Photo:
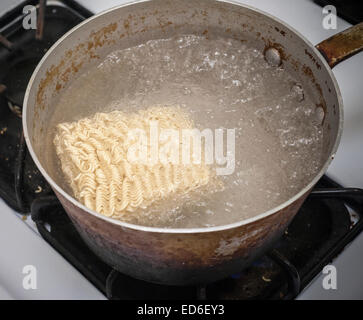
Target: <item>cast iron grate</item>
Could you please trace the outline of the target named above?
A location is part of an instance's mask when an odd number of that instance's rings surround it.
[[[89,11],[79,6],[75,1],[58,1],[59,5],[53,1],[51,5],[46,6],[44,21],[45,25],[41,39],[36,39],[36,30],[25,30],[22,25],[22,9],[26,4],[37,5],[39,1],[26,1],[8,13],[0,19],[0,32],[11,44],[11,50],[0,42],[0,183],[0,195],[10,207],[21,213],[29,213],[31,201],[38,197],[52,194],[51,189],[39,172],[26,149],[22,132],[21,112],[22,108],[22,103],[27,85],[33,71],[45,52],[67,31],[91,15]]]
[[[323,177],[313,192],[308,198],[283,236],[267,254],[254,262],[252,266],[226,279],[205,286],[193,287],[182,287],[158,285],[131,278],[118,272],[104,263],[85,245],[55,196],[46,197],[35,200],[32,205],[32,216],[42,237],[47,241],[83,274],[102,292],[110,299],[286,299],[292,299],[351,241],[363,230],[363,189],[342,188],[327,177]],[[356,212],[358,221],[353,224],[347,205]]]

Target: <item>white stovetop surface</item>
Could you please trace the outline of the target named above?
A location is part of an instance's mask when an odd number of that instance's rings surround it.
[[[23,222],[0,198],[0,299],[104,299],[103,295],[96,289],[76,270],[54,250],[35,231],[32,221]],[[337,79],[343,97],[345,114],[344,131],[340,147],[335,159],[329,169],[328,174],[337,181],[346,186],[353,186],[363,188],[363,87],[363,52],[336,66],[333,72]],[[315,45],[324,39],[350,26],[348,23],[338,18],[337,30],[326,30],[322,28],[322,9],[309,0],[234,0],[258,8],[278,17],[289,24],[300,32]],[[300,294],[299,299],[363,299],[363,281],[360,274],[363,269],[363,233],[351,245],[344,250],[333,263],[337,270],[337,290],[324,290],[322,284],[322,275],[316,278],[304,292]],[[121,0],[77,0],[84,6],[96,13],[120,4],[130,2]],[[24,276],[22,270],[25,265],[34,265],[37,270],[37,290],[25,290],[22,285]],[[20,2],[20,0],[2,0],[0,6],[0,12],[5,8]]]

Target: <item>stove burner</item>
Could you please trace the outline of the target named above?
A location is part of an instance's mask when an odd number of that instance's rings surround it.
[[[41,35],[36,39],[34,30],[25,30],[22,26],[22,11],[24,4],[21,4],[0,21],[1,36],[0,42],[6,46],[0,46],[0,196],[13,209],[22,213],[29,213],[31,204],[35,198],[54,194],[38,170],[26,149],[22,132],[21,114],[23,101],[26,88],[33,71],[44,54],[51,46],[57,40],[68,30],[92,14],[72,1],[64,1],[68,6],[60,2],[57,6],[56,2],[42,8],[46,1],[41,1],[39,11],[44,11],[44,29]],[[27,4],[38,5],[38,1],[27,1]],[[12,50],[8,49],[10,43]]]
[[[131,278],[118,272],[101,261],[84,243],[55,196],[36,199],[32,204],[31,215],[42,237],[47,241],[83,274],[102,292],[110,299],[197,299],[201,300],[212,299],[293,299],[350,241],[363,230],[363,189],[342,188],[327,177],[323,177],[319,182],[317,187],[307,199],[282,238],[278,240],[271,251],[256,261],[248,268],[223,280],[203,286],[176,287],[154,284]],[[353,226],[350,214],[346,205],[356,210],[359,220]]]
[[[7,88],[3,93],[6,99],[10,102],[12,106],[16,106],[21,109],[26,89],[31,76],[34,70],[34,66],[38,64],[42,57],[40,54],[39,56],[29,57],[23,57],[18,60],[13,61],[9,66],[7,74],[2,78],[2,85]]]

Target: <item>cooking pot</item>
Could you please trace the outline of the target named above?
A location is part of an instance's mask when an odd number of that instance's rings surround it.
[[[24,134],[29,151],[40,171],[53,189],[76,228],[86,243],[97,255],[111,266],[123,273],[139,279],[162,284],[177,285],[199,284],[214,281],[240,271],[269,247],[283,233],[314,186],[327,169],[336,152],[342,131],[343,119],[343,107],[341,95],[331,68],[347,57],[363,49],[363,23],[324,41],[315,47],[297,31],[278,19],[256,9],[228,1],[198,0],[152,0],[132,3],[113,8],[88,19],[71,30],[55,43],[45,55],[32,75],[25,94],[23,109],[23,120]],[[58,182],[54,171],[47,159],[47,129],[58,98],[68,83],[99,62],[109,53],[116,49],[131,47],[151,39],[168,38],[178,34],[194,34],[212,38],[216,36],[237,39],[264,52],[268,52],[288,71],[300,79],[316,105],[324,113],[322,125],[324,140],[323,154],[324,160],[321,169],[309,183],[287,201],[277,207],[250,218],[227,225],[201,228],[160,228],[137,225],[109,218],[87,208],[63,189]]]

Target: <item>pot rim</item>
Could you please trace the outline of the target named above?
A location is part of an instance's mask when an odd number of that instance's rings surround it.
[[[332,80],[337,97],[339,112],[339,125],[337,135],[331,153],[320,170],[308,184],[293,196],[286,201],[275,207],[253,217],[225,225],[209,227],[185,228],[170,228],[152,227],[134,224],[108,217],[88,208],[64,191],[48,174],[41,164],[34,150],[30,141],[27,125],[27,110],[29,95],[34,81],[45,60],[51,55],[54,50],[59,44],[67,39],[70,34],[89,22],[107,13],[121,8],[140,3],[154,1],[152,0],[143,0],[139,1],[133,1],[107,9],[85,20],[71,29],[58,40],[52,46],[45,54],[34,71],[28,83],[23,102],[23,115],[22,120],[24,136],[29,152],[37,167],[50,185],[68,201],[72,203],[73,205],[94,216],[105,221],[121,227],[145,232],[166,233],[186,234],[193,233],[201,233],[222,231],[239,227],[255,222],[276,213],[292,204],[297,200],[310,191],[327,170],[328,167],[334,158],[340,142],[343,128],[343,103],[341,93],[336,79],[331,69],[323,56],[307,38],[288,24],[276,17],[272,15],[254,7],[229,0],[215,0],[218,2],[227,3],[243,7],[275,20],[303,40],[308,47],[319,57],[320,63],[324,66]]]

